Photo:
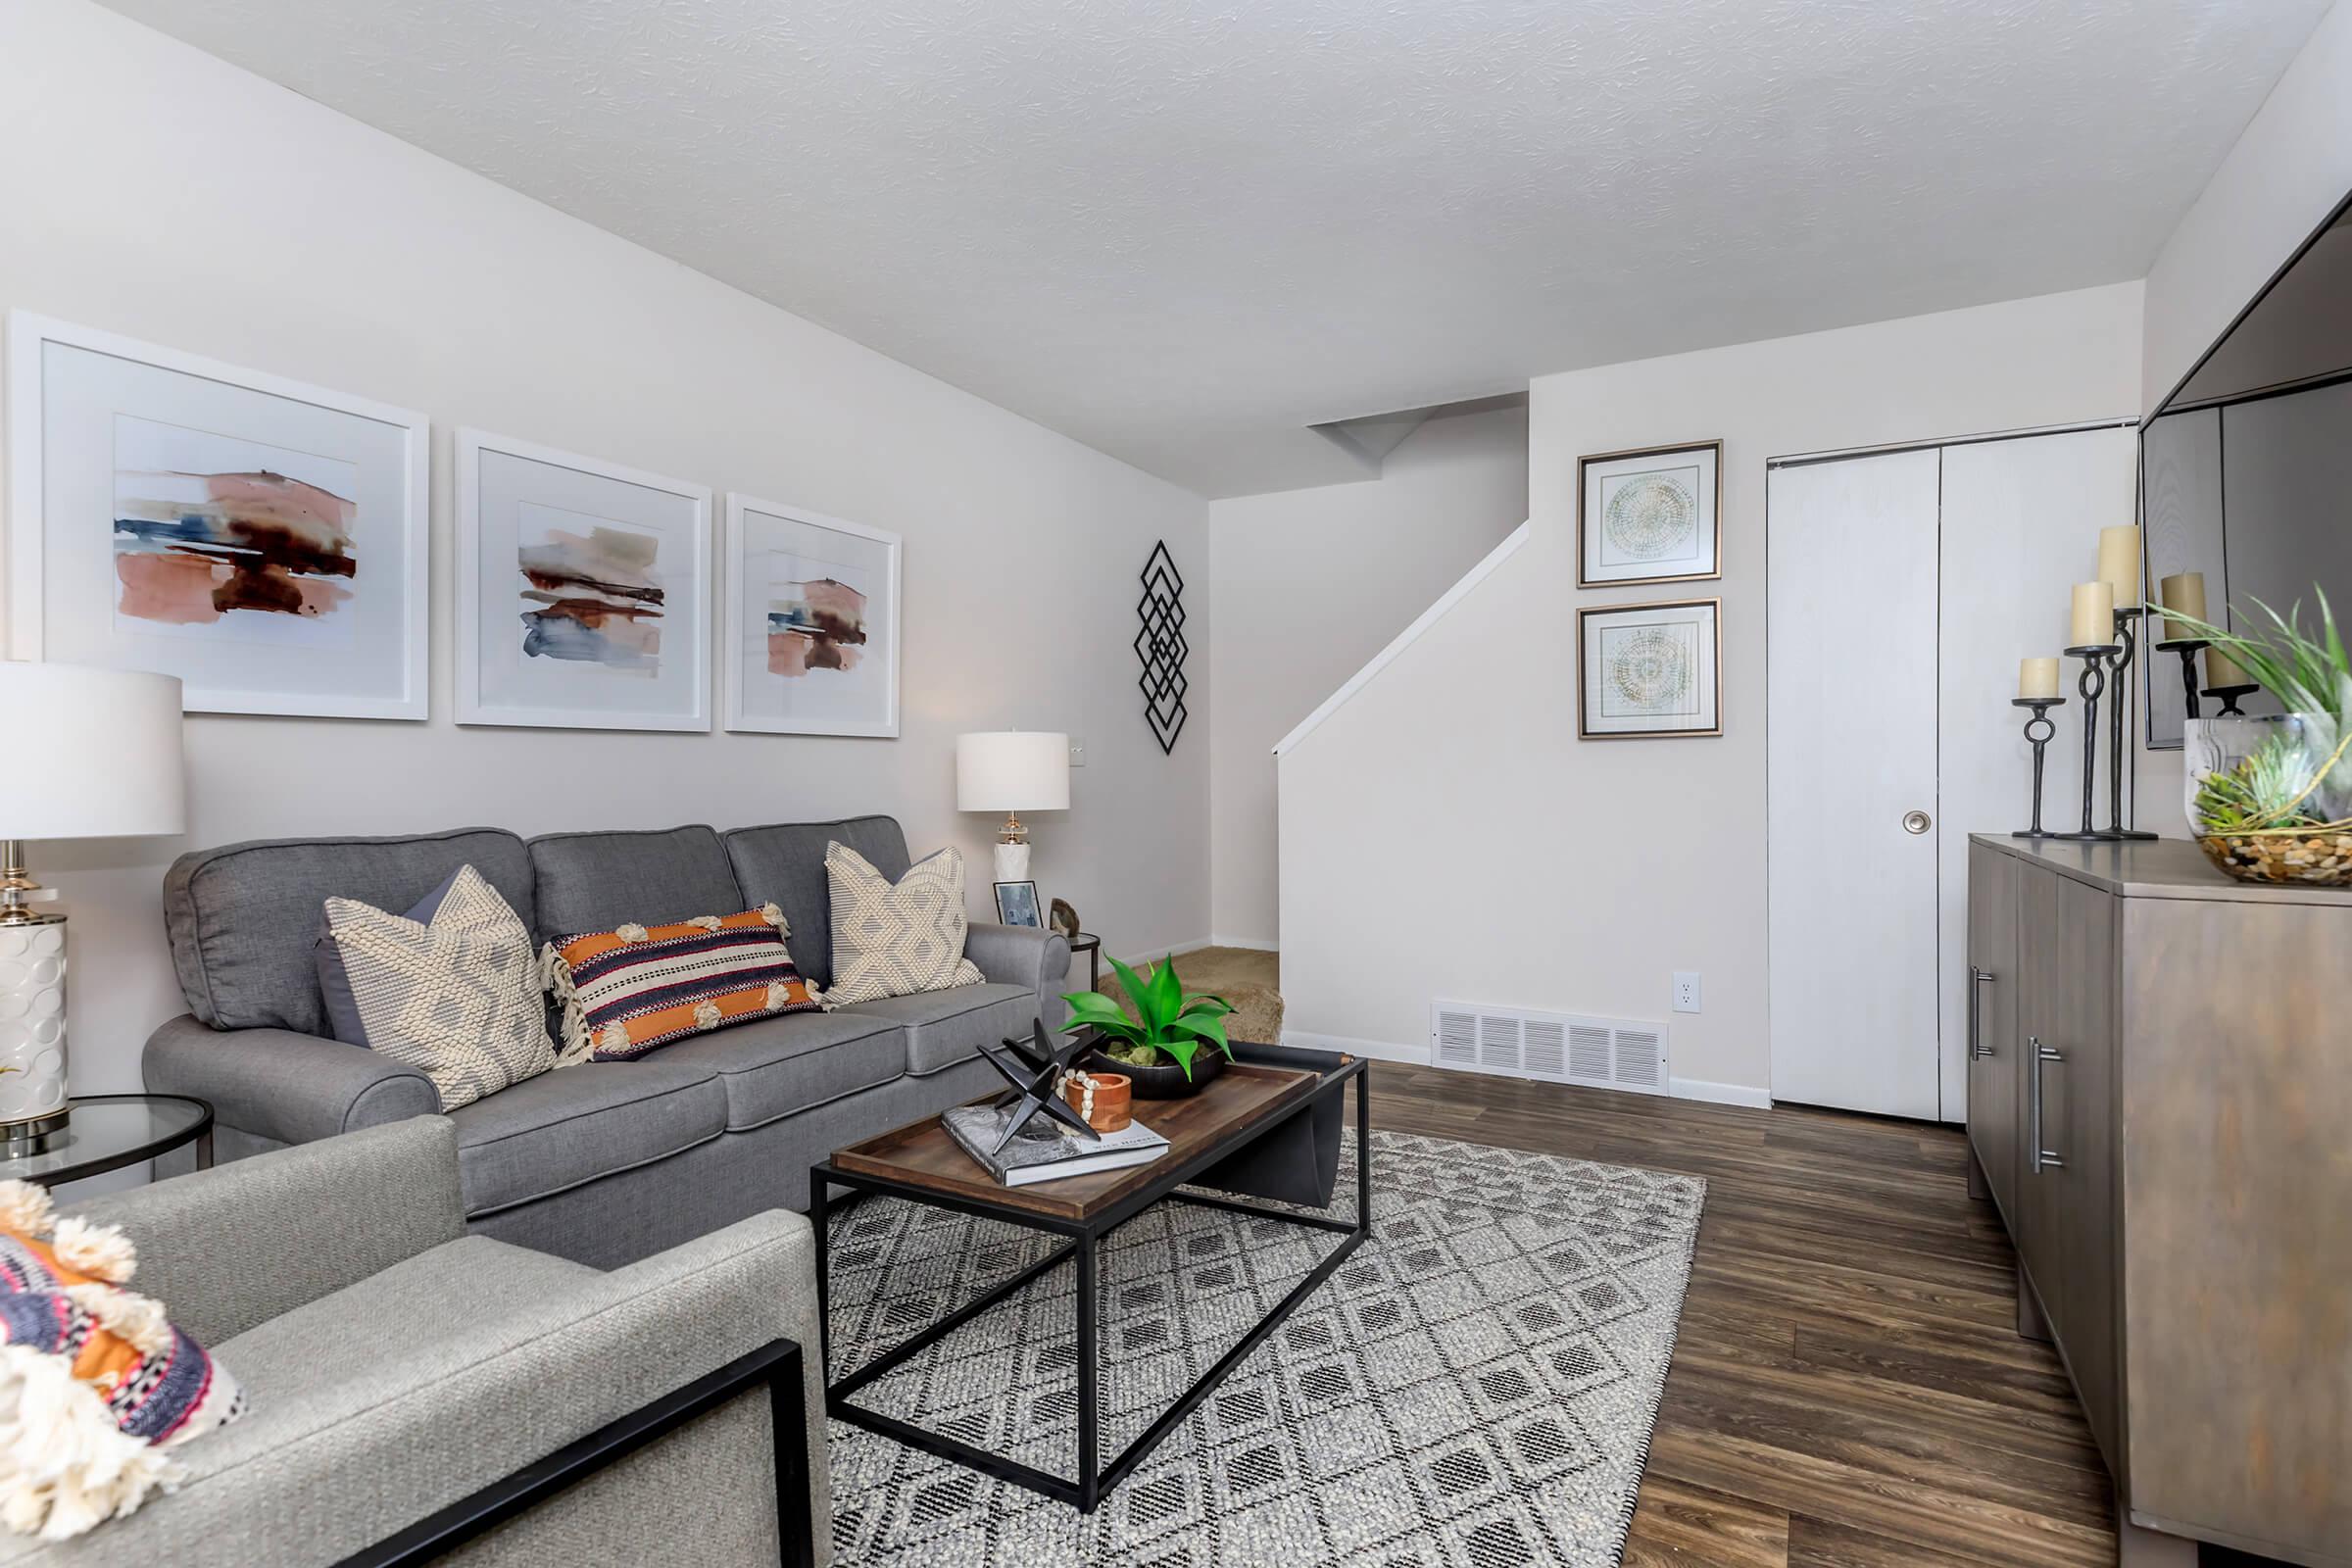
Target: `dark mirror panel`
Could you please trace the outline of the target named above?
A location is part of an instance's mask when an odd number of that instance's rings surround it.
[[[2352,200],[2348,200],[2214,348],[2142,429],[2142,499],[2148,595],[2162,599],[2164,578],[2200,573],[2208,619],[2244,632],[2259,600],[2286,614],[2300,602],[2308,628],[2317,620],[2316,583],[2352,630]],[[2178,748],[2191,702],[2208,717],[2222,710],[2222,700],[2200,694],[2215,683],[2207,655],[2196,655],[2197,697],[2189,694],[2180,652],[2158,650],[2145,670],[2148,745]],[[2236,699],[2246,713],[2277,713],[2280,708],[2266,692]]]

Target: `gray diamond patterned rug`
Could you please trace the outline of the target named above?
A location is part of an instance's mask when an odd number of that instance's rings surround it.
[[[1375,1234],[1091,1515],[837,1421],[830,1427],[836,1561],[845,1568],[1009,1568],[1079,1563],[1179,1568],[1361,1563],[1391,1568],[1609,1568],[1620,1561],[1673,1345],[1705,1189],[1697,1178],[1394,1133],[1373,1134]],[[1326,1233],[1171,1200],[1144,1212],[1106,1242],[1101,1260],[1101,1454],[1106,1463],[1249,1330],[1338,1240]],[[1064,1475],[1073,1474],[1076,1413],[1074,1269],[1066,1264],[858,1394],[862,1405]],[[835,1215],[832,1233],[833,1375],[855,1369],[1053,1249],[1048,1235],[897,1200],[869,1200]],[[1354,1200],[1352,1136],[1343,1155],[1337,1213]]]

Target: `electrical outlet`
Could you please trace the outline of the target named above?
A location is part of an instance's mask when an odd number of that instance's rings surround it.
[[[1080,739],[1073,737],[1069,743],[1069,766],[1074,767],[1084,767],[1086,763],[1086,748],[1084,742]]]
[[[1696,971],[1676,971],[1673,975],[1673,1011],[1695,1013],[1701,1012],[1701,976]]]

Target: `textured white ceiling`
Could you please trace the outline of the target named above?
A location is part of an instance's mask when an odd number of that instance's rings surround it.
[[[1361,474],[1311,423],[1523,388],[1531,374],[2142,275],[2159,245],[2324,12],[2328,0],[108,0],[120,11],[1116,455],[1209,494],[1245,493]]]

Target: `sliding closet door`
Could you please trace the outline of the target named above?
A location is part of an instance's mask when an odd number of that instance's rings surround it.
[[[2022,735],[2025,712],[2011,706],[2021,657],[2058,655],[2069,639],[2069,586],[2093,571],[2099,528],[2132,517],[2137,455],[2134,430],[2114,428],[1954,446],[1943,453],[1941,514],[1940,792],[1940,962],[1942,1120],[1965,1120],[1967,1068],[1966,836],[1972,832],[2008,832],[2028,825],[2032,751]],[[2081,663],[2062,660],[2063,706],[2050,713],[2057,732],[2045,755],[2044,826],[2062,831],[2080,825],[2082,710],[2075,685]],[[2178,660],[2162,655],[2154,676],[2179,686]],[[2097,824],[2108,821],[2105,761],[2097,785]],[[2166,800],[2140,814],[2157,819],[2175,804]],[[2108,710],[2102,700],[2101,757],[2105,757]],[[2126,710],[2135,726],[2145,707],[2134,701]]]
[[[1920,1118],[1938,1116],[1936,956],[1938,452],[1932,450],[1776,468],[1769,477],[1769,905],[1773,1098]]]

